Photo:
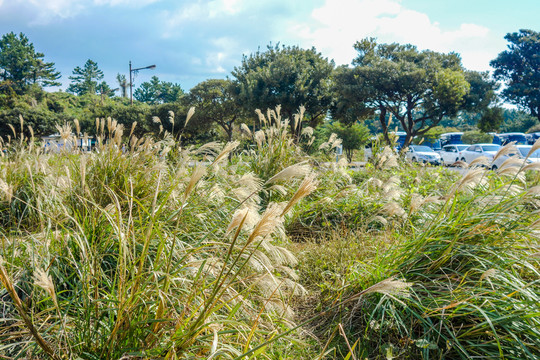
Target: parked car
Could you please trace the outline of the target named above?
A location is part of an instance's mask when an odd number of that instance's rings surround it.
[[[532,145],[516,145],[517,152],[513,152],[506,155],[501,156],[490,165],[493,170],[500,168],[503,163],[510,157],[516,157],[520,159],[525,159],[532,147]],[[537,150],[528,157],[526,161],[527,163],[540,162],[540,150]]]
[[[441,156],[428,146],[416,145],[410,145],[406,154],[406,158],[407,158],[414,162],[418,162],[429,163],[437,165],[441,165]]]
[[[445,146],[440,150],[438,152],[441,157],[443,166],[444,165],[448,165],[447,166],[451,165],[460,160],[459,153],[460,151],[464,150],[471,145],[467,144],[454,144],[452,145],[447,145]]]
[[[490,163],[501,146],[496,144],[473,144],[468,147],[460,152],[459,155],[460,160],[465,162],[470,163],[478,157],[483,156],[487,158]]]

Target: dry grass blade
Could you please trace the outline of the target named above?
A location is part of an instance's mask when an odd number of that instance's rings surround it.
[[[257,237],[264,237],[275,231],[282,222],[282,206],[279,204],[271,203],[263,214],[260,221],[257,224],[253,230],[247,242],[250,243]]]

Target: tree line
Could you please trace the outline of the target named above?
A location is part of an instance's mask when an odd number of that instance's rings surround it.
[[[222,135],[229,140],[240,122],[259,127],[253,110],[272,108],[279,104],[283,117],[291,119],[301,106],[305,109],[302,125],[295,128],[295,137],[299,139],[304,127],[332,126],[344,134],[360,132],[365,139],[366,129],[384,134],[388,142],[390,132],[396,128],[407,133],[406,145],[416,137],[429,136],[436,128],[471,125],[485,132],[497,131],[510,123],[536,125],[540,119],[540,33],[530,30],[521,30],[505,35],[509,47],[489,63],[496,70],[492,74],[464,69],[459,54],[420,50],[410,44],[383,44],[372,38],[366,38],[354,44],[357,55],[349,66],[337,66],[314,48],[304,49],[296,46],[270,45],[264,50],[243,56],[241,64],[232,71],[229,79],[207,79],[186,92],[179,84],[163,81],[155,76],[140,85],[134,92],[135,103],[132,107],[127,100],[127,89],[131,86],[125,75],[117,74],[117,89],[103,81],[104,73],[91,58],[82,67],[76,66],[69,78],[71,82],[66,92],[44,92],[44,87],[59,86],[60,75],[53,63],[44,61],[44,54],[36,51],[34,46],[24,34],[7,33],[0,40],[0,135],[5,137],[11,133],[9,125],[17,124],[21,114],[37,136],[54,132],[54,124],[78,118],[83,130],[91,135],[95,118],[110,116],[129,127],[136,121],[141,132],[182,131],[189,142]],[[192,105],[197,109],[188,128],[174,127],[168,119],[171,113],[180,118]],[[501,108],[501,99],[518,107],[516,112]]]

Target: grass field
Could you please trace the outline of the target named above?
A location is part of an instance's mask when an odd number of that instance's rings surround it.
[[[109,359],[153,358],[172,359],[536,359],[540,358],[540,179],[537,165],[505,164],[496,173],[474,166],[464,176],[450,170],[408,164],[385,150],[359,171],[350,171],[344,161],[325,167],[319,155],[307,155],[288,131],[300,122],[286,123],[274,111],[262,116],[266,126],[252,135],[245,126],[241,139],[225,144],[211,143],[198,147],[184,147],[167,132],[161,139],[137,138],[112,120],[101,119],[96,125],[100,135],[97,150],[91,153],[63,152],[47,155],[33,140],[14,133],[0,158],[0,358]],[[312,132],[304,131],[300,142],[312,142]],[[72,129],[64,126],[61,133],[68,142]],[[333,148],[336,138],[324,146]]]

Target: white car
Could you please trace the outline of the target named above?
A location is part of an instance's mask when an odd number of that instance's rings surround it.
[[[464,150],[471,145],[465,144],[450,144],[452,145],[447,145],[445,146],[440,150],[438,152],[441,157],[443,166],[444,165],[448,165],[447,166],[451,165],[460,160],[459,153],[459,152]]]
[[[428,146],[416,145],[410,145],[406,154],[406,158],[414,162],[418,162],[429,163],[437,165],[441,165],[441,156]]]
[[[494,170],[500,168],[503,163],[510,157],[515,157],[519,159],[525,159],[532,147],[532,145],[515,145],[518,151],[510,153],[506,155],[501,156],[494,161],[491,165],[491,168]],[[537,150],[527,158],[526,163],[540,162],[540,150]]]
[[[488,162],[491,162],[497,152],[502,146],[495,144],[474,144],[463,150],[459,154],[460,160],[470,164],[473,161],[479,157],[483,156],[487,158]]]

